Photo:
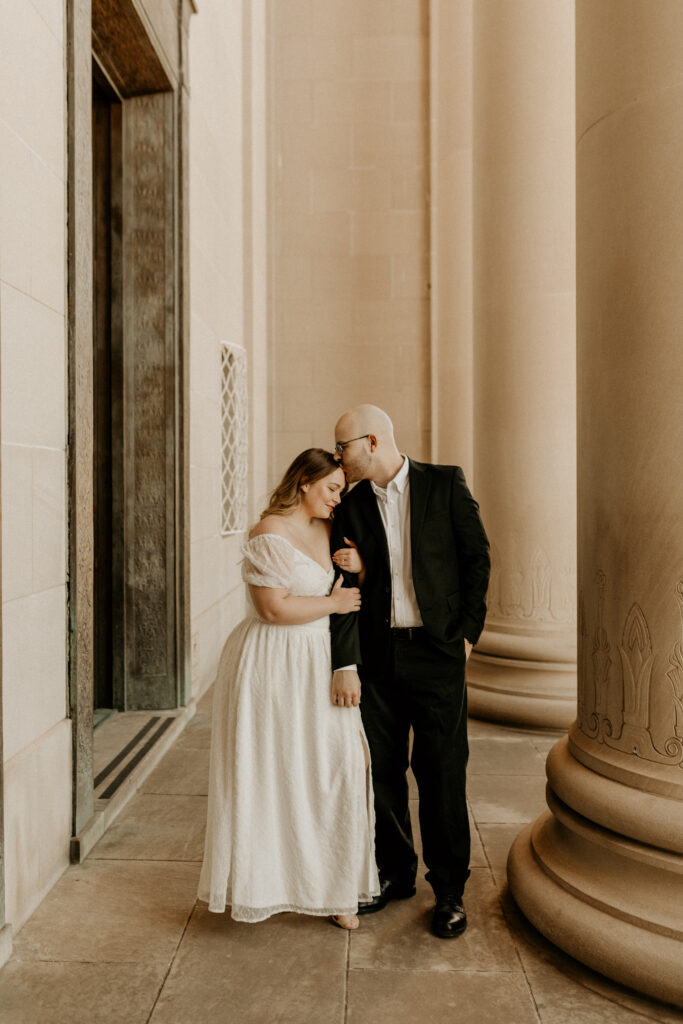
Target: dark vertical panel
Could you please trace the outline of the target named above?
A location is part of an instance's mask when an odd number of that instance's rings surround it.
[[[175,609],[175,372],[176,276],[175,272],[174,93],[163,93],[125,101],[123,129],[123,270],[125,542],[124,594],[125,610],[125,683],[127,708],[164,708],[176,706]]]
[[[3,636],[2,623],[2,545],[0,542],[0,931],[6,922],[5,897],[5,856],[4,851],[5,847],[4,832],[4,782],[3,767],[4,763],[3,746],[3,712],[2,645]],[[0,537],[2,536],[1,527],[1,513],[0,516]],[[1,496],[1,483],[0,479],[0,498]]]
[[[68,391],[69,597],[69,704],[72,721],[73,767],[73,831],[77,834],[93,816],[92,730],[93,716],[93,509],[92,442],[93,418],[92,363],[93,292],[92,275],[92,99],[91,0],[68,0],[67,7],[68,260]]]
[[[187,704],[191,695],[191,629],[190,606],[190,525],[189,390],[190,297],[189,284],[189,108],[190,104],[188,74],[189,27],[191,10],[188,0],[179,0],[178,26],[179,38],[180,73],[177,106],[178,170],[178,310],[176,368],[176,539],[177,663],[177,698],[179,704]]]
[[[110,99],[105,90],[94,80],[93,85],[93,382],[94,586],[94,708],[113,708],[112,673],[112,544],[111,387],[111,134]]]

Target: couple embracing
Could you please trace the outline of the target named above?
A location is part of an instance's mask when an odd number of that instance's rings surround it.
[[[250,613],[228,638],[219,663],[214,702],[207,832],[198,896],[219,913],[229,904],[235,920],[257,922],[283,910],[328,917],[341,928],[356,929],[359,915],[380,911],[392,900],[414,896],[417,861],[412,838],[408,793],[409,732],[414,731],[410,763],[418,785],[423,854],[435,899],[431,930],[442,939],[459,936],[467,925],[462,893],[469,873],[470,840],[465,788],[468,753],[464,664],[483,627],[489,568],[488,539],[460,468],[417,463],[398,452],[389,416],[368,404],[346,413],[335,426],[335,454],[311,448],[294,459],[244,546],[243,577],[249,589]]]

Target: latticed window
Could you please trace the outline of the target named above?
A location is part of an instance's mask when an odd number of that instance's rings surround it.
[[[224,535],[244,531],[247,526],[248,467],[247,457],[248,427],[247,353],[240,345],[223,342],[221,347],[222,397],[221,407],[222,415],[222,531]]]

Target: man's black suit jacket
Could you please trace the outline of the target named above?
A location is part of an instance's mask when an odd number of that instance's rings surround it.
[[[410,523],[413,584],[425,631],[437,647],[454,657],[462,656],[464,638],[475,644],[483,628],[486,611],[485,599],[490,568],[489,545],[479,514],[478,505],[467,487],[462,470],[458,467],[425,464],[409,460]],[[335,512],[331,540],[332,551],[345,546],[344,536],[357,543],[366,567],[361,612],[331,616],[332,668],[355,663],[370,669],[384,665],[390,651],[391,581],[388,546],[375,495],[368,480],[363,480],[347,495]],[[347,585],[355,585],[357,577],[344,573]]]

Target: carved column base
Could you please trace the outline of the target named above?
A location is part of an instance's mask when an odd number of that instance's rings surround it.
[[[576,716],[576,636],[573,627],[552,623],[519,623],[490,616],[485,629],[467,665],[468,701],[470,714],[475,717],[528,727],[567,729]]]
[[[640,792],[620,782],[600,776],[571,757],[566,737],[552,749],[548,765],[548,802],[550,810],[522,832],[513,845],[508,860],[508,876],[512,893],[523,913],[542,934],[573,957],[608,977],[657,999],[683,1006],[683,847],[674,850],[680,840],[681,802],[664,795]],[[556,795],[555,783],[567,775],[566,791],[574,803],[585,797],[584,810],[599,808],[601,820],[619,815],[619,807],[629,808],[629,795],[644,798],[650,806],[652,823],[661,822],[656,841],[670,844],[666,849],[611,830],[580,814]],[[665,829],[673,811],[677,827]]]

